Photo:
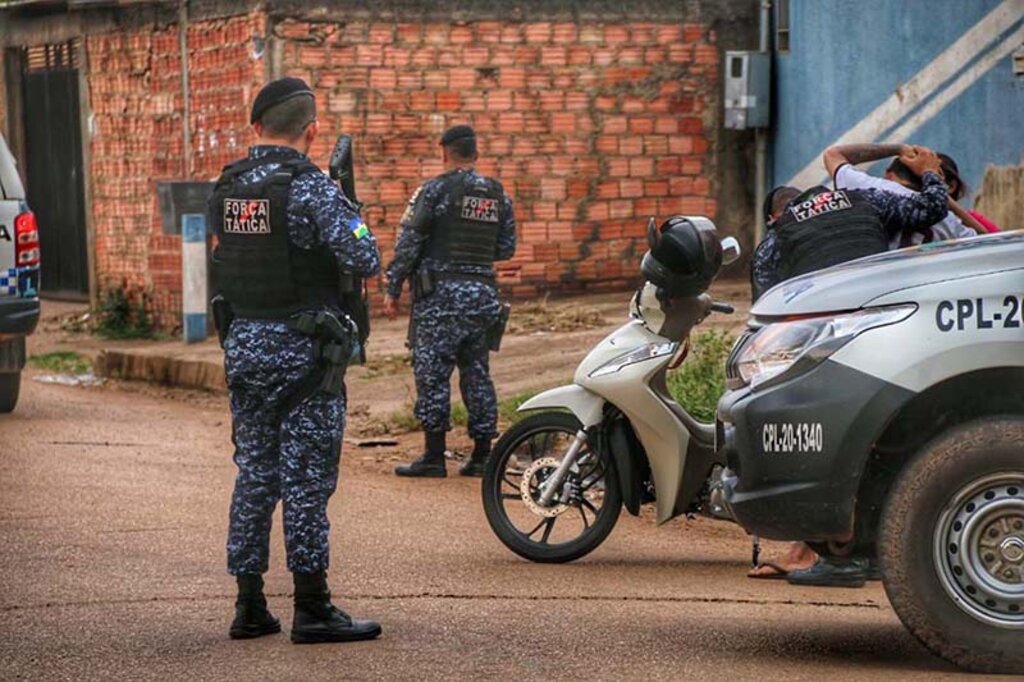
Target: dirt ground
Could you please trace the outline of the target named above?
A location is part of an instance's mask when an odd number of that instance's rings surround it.
[[[657,528],[648,517],[623,516],[607,542],[591,555],[571,565],[534,565],[516,558],[495,539],[482,515],[478,480],[417,481],[393,477],[390,460],[410,449],[371,450],[345,445],[340,490],[331,500],[332,584],[337,600],[356,615],[379,618],[385,630],[379,642],[298,648],[283,634],[248,642],[233,642],[226,637],[234,587],[224,568],[225,529],[234,469],[230,456],[230,422],[224,395],[124,384],[74,388],[38,383],[30,369],[19,409],[0,418],[3,448],[0,460],[0,678],[53,680],[426,679],[691,679],[816,680],[824,678],[933,680],[959,677],[949,666],[929,655],[898,623],[877,583],[860,590],[809,589],[745,578],[750,541],[740,529],[722,521],[679,519]],[[287,629],[291,621],[290,580],[284,569],[279,517],[275,520],[268,585],[271,606]]]
[[[512,318],[501,351],[491,355],[492,374],[500,400],[557,386],[570,381],[577,364],[597,342],[628,319],[629,292],[571,298],[522,302],[514,305]],[[402,428],[391,424],[397,415],[408,416],[415,399],[415,387],[405,341],[408,323],[402,318],[394,322],[375,317],[366,367],[352,367],[348,376],[350,437],[354,440],[385,435],[401,437]],[[140,348],[152,343],[147,341],[110,341],[76,330],[88,310],[84,305],[45,301],[39,331],[29,339],[29,356],[61,351],[74,351],[88,357],[95,357],[104,349]],[[714,299],[731,303],[737,308],[734,316],[712,315],[696,331],[719,329],[735,334],[743,328],[749,307],[750,293],[747,283],[726,281],[715,285],[710,293]],[[201,353],[220,362],[220,351],[212,340],[202,344]],[[175,394],[159,387],[134,386],[130,390],[152,391],[159,395]],[[456,431],[451,439],[456,447],[465,447],[469,441]],[[453,378],[453,398],[458,401],[457,380]]]

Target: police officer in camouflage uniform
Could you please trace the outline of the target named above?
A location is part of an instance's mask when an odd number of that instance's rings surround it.
[[[265,85],[253,103],[251,121],[260,140],[246,158],[225,168],[211,199],[211,221],[219,235],[212,265],[219,295],[214,307],[224,350],[238,472],[231,504],[227,550],[229,571],[239,583],[236,616],[229,630],[231,638],[252,638],[281,631],[279,622],[268,610],[261,575],[268,570],[268,547],[272,513],[281,500],[288,568],[294,575],[295,601],[292,640],[297,643],[362,640],[377,637],[382,630],[376,622],[355,620],[331,604],[326,578],[329,559],[327,504],[336,487],[345,414],[343,371],[355,349],[356,329],[339,302],[339,280],[342,271],[369,277],[379,271],[379,254],[375,239],[361,220],[357,207],[306,156],[317,132],[314,94],[302,79],[284,78]]]
[[[404,282],[410,281],[413,297],[410,339],[417,390],[416,414],[425,432],[426,448],[423,455],[408,465],[395,469],[399,476],[445,477],[446,432],[450,429],[450,382],[454,367],[459,369],[461,394],[468,411],[468,431],[476,446],[460,472],[464,476],[481,476],[497,429],[497,402],[489,371],[489,351],[502,309],[498,296],[493,263],[514,256],[516,240],[512,203],[499,181],[481,175],[473,168],[477,158],[476,136],[472,128],[463,124],[447,130],[440,140],[447,172],[423,184],[413,195],[403,216],[393,262],[387,267],[386,315],[395,318]]]
[[[766,291],[784,280],[862,257],[886,251],[892,239],[902,233],[924,232],[947,216],[947,188],[942,178],[939,157],[929,149],[912,147],[913,155],[900,158],[922,180],[921,192],[904,195],[873,189],[830,190],[820,186],[803,191],[783,185],[770,191],[763,207],[768,233],[755,250],[751,266],[752,295],[755,301]]]

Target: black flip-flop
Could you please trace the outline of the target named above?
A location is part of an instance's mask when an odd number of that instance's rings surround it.
[[[765,574],[752,574],[748,572],[747,577],[751,579],[762,580],[777,580],[786,579],[788,572],[779,565],[771,562],[762,562],[750,570],[756,570],[765,567],[771,568],[774,572]]]

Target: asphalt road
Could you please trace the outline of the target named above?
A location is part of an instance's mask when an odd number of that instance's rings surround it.
[[[137,388],[71,388],[26,381],[18,410],[0,423],[0,679],[192,679],[196,680],[299,679],[781,679],[941,679],[960,675],[921,647],[899,624],[878,584],[859,590],[808,589],[744,578],[749,545],[739,528],[710,520],[676,521],[657,529],[650,520],[624,516],[607,543],[590,557],[568,566],[536,566],[515,558],[491,535],[481,509],[477,481],[454,479],[427,482],[398,479],[389,474],[392,461],[406,454],[345,448],[341,488],[332,501],[333,588],[339,603],[355,614],[381,620],[384,638],[368,643],[296,647],[282,634],[244,643],[227,639],[235,586],[224,570],[224,537],[232,478],[226,398],[190,394],[165,395]],[[288,629],[291,612],[278,522],[268,583],[272,606]]]

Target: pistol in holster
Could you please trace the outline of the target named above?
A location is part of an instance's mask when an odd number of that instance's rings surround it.
[[[435,280],[432,272],[424,268],[415,271],[411,281],[412,294],[414,303],[423,299],[431,295],[435,289]],[[409,324],[407,334],[406,347],[412,350],[415,344],[416,326],[416,321],[414,313],[410,312]]]
[[[495,322],[488,331],[489,350],[496,352],[500,350],[502,339],[505,333],[511,310],[511,304],[507,302],[502,302],[498,317]]]
[[[424,267],[415,272],[412,283],[413,297],[415,302],[431,295],[435,289],[435,279],[432,272]]]
[[[348,365],[352,361],[358,338],[358,329],[353,321],[346,316],[341,318],[329,311],[321,311],[317,313],[304,313],[295,318],[291,323],[292,328],[313,338],[314,342],[314,352],[320,374],[318,385],[313,387],[314,391],[319,390],[338,397],[344,393],[344,380]]]
[[[231,324],[235,316],[230,304],[222,295],[218,294],[211,301],[211,305],[215,328],[217,332],[220,346],[224,348],[226,338]]]

